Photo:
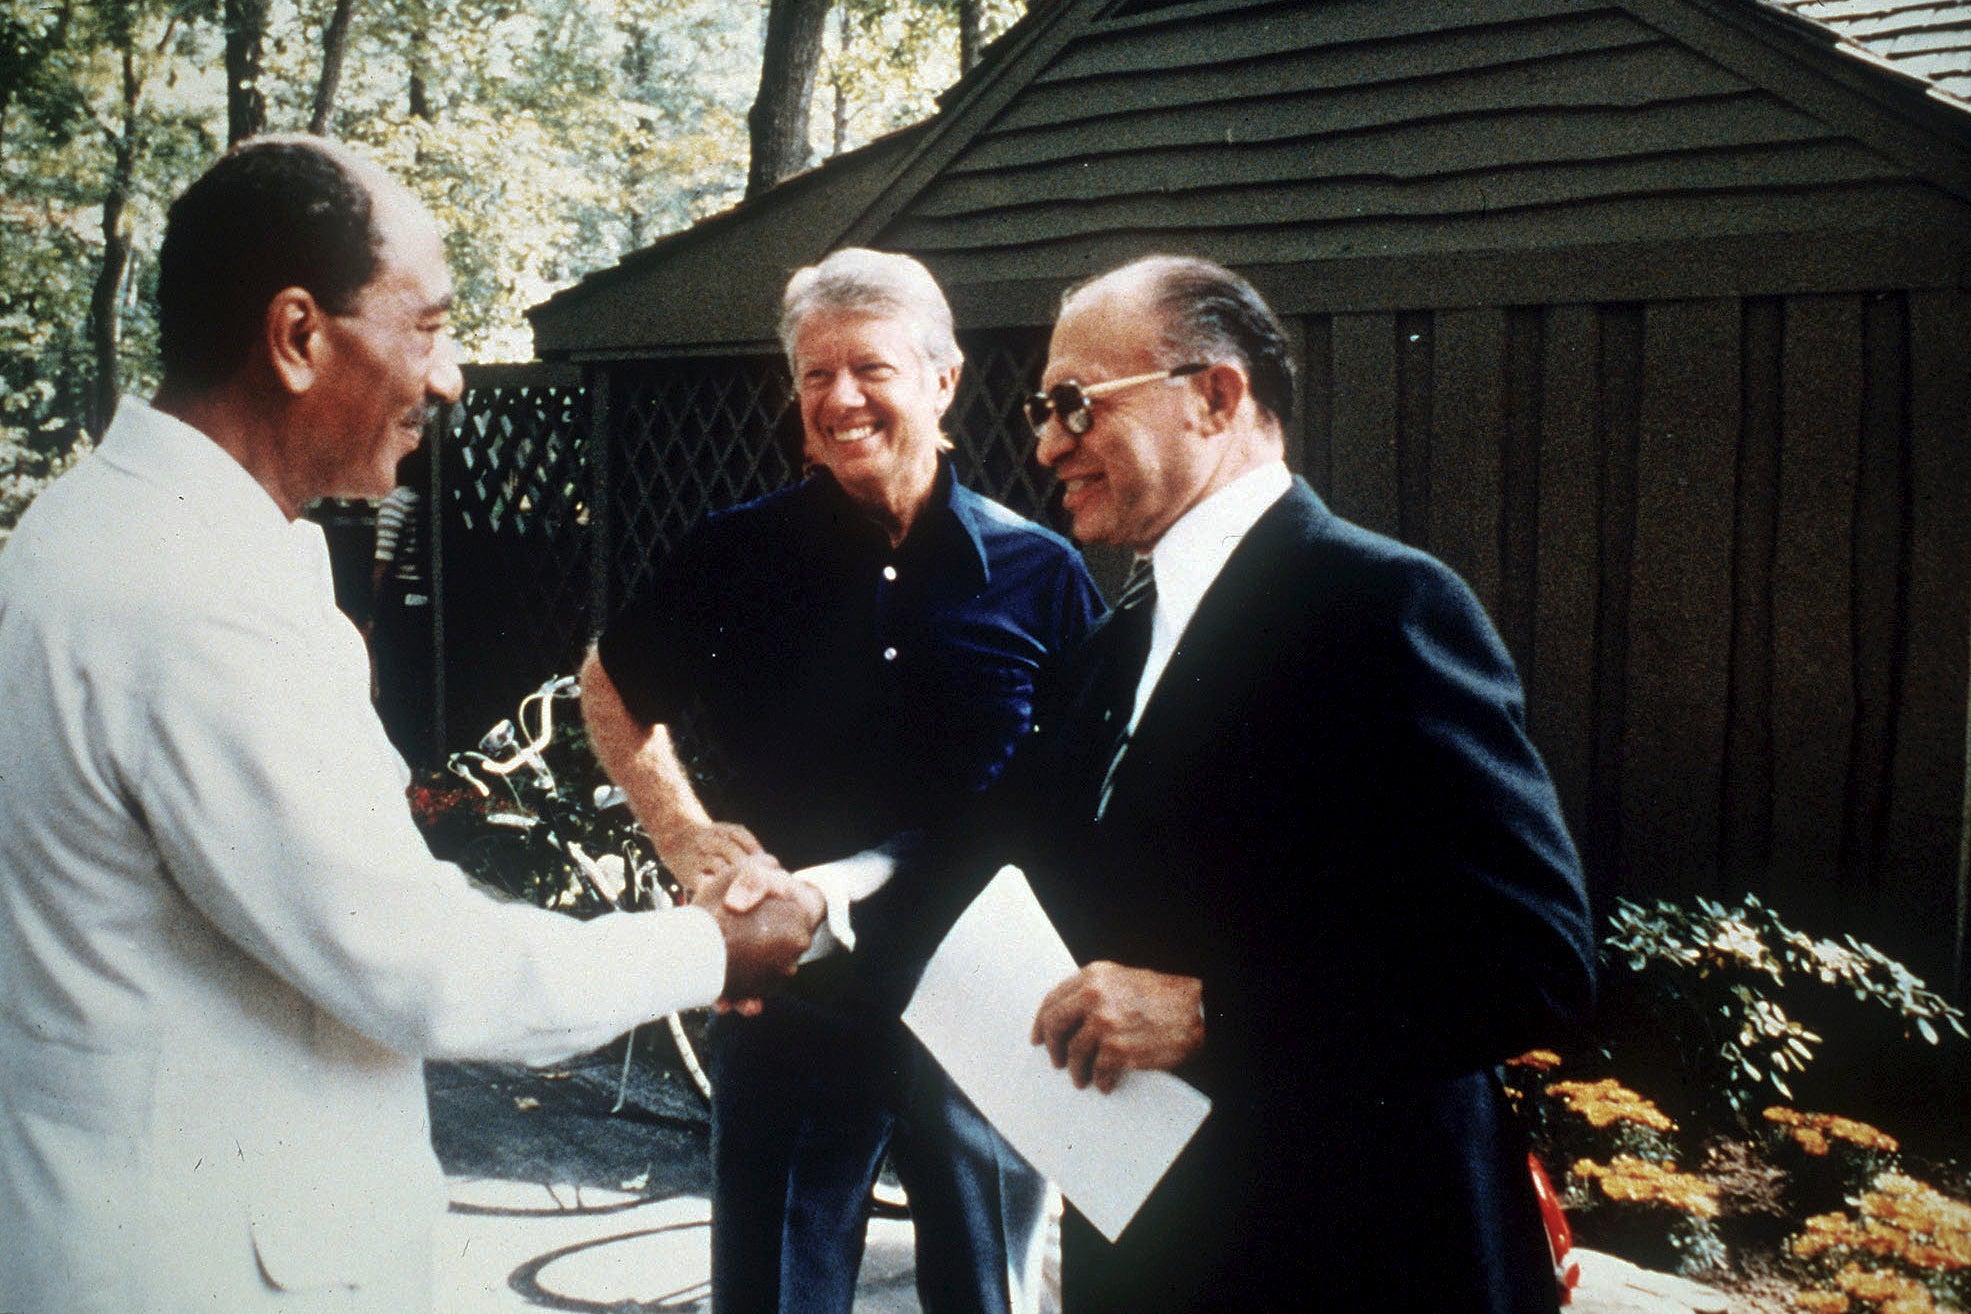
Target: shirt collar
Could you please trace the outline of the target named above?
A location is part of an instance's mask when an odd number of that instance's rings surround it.
[[[975,566],[980,582],[989,582],[990,575],[983,526],[990,516],[990,503],[957,482],[949,454],[940,454],[933,487],[926,503],[897,552],[926,550],[945,551],[956,549],[963,560]],[[818,468],[812,477],[821,483],[835,515],[854,516],[857,522],[868,525],[872,539],[881,536],[879,529],[853,502],[826,468]]]
[[[1163,534],[1150,553],[1156,579],[1158,615],[1180,633],[1244,535],[1290,487],[1292,479],[1284,461],[1272,461],[1245,473],[1191,508]]]
[[[304,517],[291,522],[270,494],[233,456],[202,431],[136,397],[120,398],[112,422],[96,454],[104,463],[171,492],[194,509],[205,523],[229,533],[242,533],[269,545],[269,550],[286,554],[313,580],[329,571],[325,538],[319,526]]]

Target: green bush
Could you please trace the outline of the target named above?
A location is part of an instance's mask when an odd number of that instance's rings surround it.
[[[1850,935],[1837,942],[1793,930],[1754,896],[1746,895],[1734,907],[1701,898],[1688,907],[1664,899],[1647,906],[1624,899],[1618,903],[1602,946],[1603,973],[1617,1002],[1606,1022],[1611,1045],[1633,1044],[1668,1052],[1695,1106],[1739,1120],[1771,1097],[1795,1098],[1788,1080],[1812,1064],[1823,1038],[1790,1015],[1782,1000],[1805,1002],[1815,992],[1842,992],[1885,1011],[1906,1036],[1937,1045],[1944,1027],[1966,1036],[1964,1014],[1893,959]]]

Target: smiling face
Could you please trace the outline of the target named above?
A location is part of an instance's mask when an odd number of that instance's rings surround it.
[[[1089,431],[1076,437],[1051,418],[1040,435],[1036,458],[1063,482],[1063,504],[1076,539],[1084,543],[1108,543],[1146,553],[1175,521],[1204,496],[1212,481],[1216,457],[1203,432],[1204,406],[1193,377],[1126,388],[1092,400]],[[1068,380],[1087,386],[1149,373],[1167,366],[1160,353],[1161,320],[1142,289],[1126,283],[1092,285],[1065,306],[1051,339],[1042,391]]]
[[[452,296],[441,237],[435,221],[414,201],[392,189],[380,189],[374,200],[375,227],[381,238],[378,269],[344,314],[326,314],[321,324],[323,359],[295,435],[303,445],[292,456],[309,471],[302,482],[313,496],[382,497],[395,488],[397,464],[418,446],[434,405],[458,399],[463,383],[446,325]]]
[[[941,443],[940,422],[955,393],[959,368],[937,369],[925,358],[918,334],[906,319],[867,313],[823,310],[810,313],[796,332],[792,354],[808,461],[826,467],[854,501],[886,519],[907,521],[932,487]]]

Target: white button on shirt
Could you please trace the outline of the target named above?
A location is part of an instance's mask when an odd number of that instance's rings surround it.
[[[1132,731],[1199,603],[1247,531],[1290,488],[1293,479],[1284,462],[1272,462],[1245,474],[1188,511],[1165,534],[1152,551],[1157,587],[1151,646],[1130,721]],[[895,858],[881,848],[796,872],[823,891],[829,914],[803,962],[855,947],[849,905],[881,889],[895,871]],[[884,654],[893,659],[894,648]]]

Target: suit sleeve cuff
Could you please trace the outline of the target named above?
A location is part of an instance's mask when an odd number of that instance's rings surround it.
[[[683,1009],[707,1006],[723,995],[726,970],[726,953],[723,935],[714,916],[703,908],[683,907],[651,913],[628,914],[648,923],[658,960],[647,986],[654,998],[651,1007],[652,1016],[660,1016]]]
[[[801,869],[792,874],[818,889],[825,897],[826,915],[809,949],[800,961],[806,963],[839,952],[852,952],[857,944],[849,910],[853,902],[867,897],[883,887],[895,873],[896,858],[882,847],[862,851],[845,858]]]

